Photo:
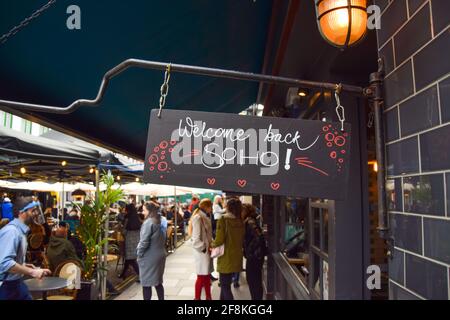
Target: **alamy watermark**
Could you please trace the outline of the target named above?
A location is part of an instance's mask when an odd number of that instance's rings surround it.
[[[71,5],[67,7],[66,13],[69,15],[66,21],[66,25],[69,30],[81,30],[81,8],[77,5]],[[367,19],[367,28],[370,30],[377,30],[381,29],[381,8],[377,5],[371,5],[367,7],[367,12],[368,16]]]
[[[381,8],[377,5],[371,5],[367,7],[368,20],[367,21],[367,27],[370,31],[375,29],[377,30],[381,29]]]
[[[81,9],[79,6],[75,5],[71,5],[67,8],[66,12],[69,16],[66,21],[66,25],[69,30],[81,30]]]
[[[381,268],[377,265],[369,265],[366,272],[368,276],[369,275],[366,281],[367,288],[370,290],[381,289]]]

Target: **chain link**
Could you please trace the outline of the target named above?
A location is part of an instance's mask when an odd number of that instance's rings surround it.
[[[171,69],[171,65],[170,63],[167,67],[167,68],[164,75],[164,81],[160,89],[161,94],[159,106],[158,118],[162,117],[161,116],[162,110],[165,105],[166,101],[166,98],[168,94],[169,88],[170,73]]]
[[[375,114],[374,111],[370,111],[369,116],[367,127],[370,128],[372,128],[374,122],[374,118]]]
[[[341,90],[341,85],[338,85],[335,92],[335,97],[337,104],[336,109],[336,113],[341,124],[341,131],[344,131],[344,123],[346,119],[345,118],[345,110],[340,101],[339,94]]]
[[[26,18],[18,25],[12,28],[11,30],[0,37],[0,44],[2,44],[6,42],[10,38],[16,34],[22,29],[26,27],[31,21],[39,17],[42,13],[48,9],[55,3],[56,3],[56,0],[49,0],[47,4],[43,5],[40,9],[36,10],[32,15]]]

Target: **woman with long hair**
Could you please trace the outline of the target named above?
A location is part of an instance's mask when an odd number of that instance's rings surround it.
[[[256,217],[257,219],[256,207],[250,204],[243,204],[242,217],[245,227],[244,254],[246,261],[246,276],[249,287],[252,300],[263,300],[262,272],[262,269],[267,250],[266,242],[262,231],[257,222]]]
[[[213,248],[224,245],[224,254],[217,259],[217,270],[220,275],[220,283],[221,287],[220,298],[222,300],[234,300],[231,288],[232,277],[233,273],[241,272],[243,260],[244,224],[241,219],[242,204],[240,200],[235,198],[232,198],[227,201],[226,208],[226,213],[218,220],[217,224],[216,237],[210,246]]]
[[[192,223],[192,244],[194,251],[197,279],[195,285],[195,300],[200,300],[202,288],[205,289],[206,300],[211,300],[211,282],[210,275],[212,267],[211,265],[212,261],[210,255],[210,247],[212,240],[212,229],[210,217],[212,210],[212,203],[210,199],[204,199],[199,202],[199,207],[196,211],[196,213],[192,218],[191,225]]]
[[[158,204],[151,202],[144,204],[143,213],[145,219],[141,229],[140,240],[137,249],[137,261],[139,265],[140,273],[140,279],[143,290],[143,294],[144,300],[151,300],[152,294],[152,287],[155,287],[159,300],[164,300],[163,276],[165,267],[166,255],[167,255],[165,247],[166,235],[165,229],[161,224],[161,217],[159,211],[160,208]]]
[[[118,277],[124,279],[129,267],[132,266],[136,274],[139,275],[139,268],[136,259],[137,259],[136,250],[137,246],[139,242],[140,232],[141,226],[142,224],[139,218],[136,208],[133,204],[128,204],[125,209],[125,214],[124,226],[123,230],[125,239],[125,261],[124,266],[122,272]]]

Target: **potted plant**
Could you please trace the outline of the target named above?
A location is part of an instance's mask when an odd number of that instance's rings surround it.
[[[76,233],[80,240],[84,244],[85,252],[83,261],[82,282],[82,287],[78,295],[78,299],[83,300],[95,300],[98,296],[98,287],[96,279],[99,273],[105,270],[97,263],[104,253],[108,243],[107,231],[105,227],[109,222],[109,209],[111,205],[123,199],[124,195],[123,191],[119,188],[113,190],[114,178],[110,173],[103,173],[99,181],[107,187],[104,191],[100,191],[95,199],[86,201],[82,206],[76,205],[81,213],[80,224],[77,229]]]

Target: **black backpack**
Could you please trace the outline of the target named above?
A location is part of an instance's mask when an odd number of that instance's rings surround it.
[[[261,230],[254,220],[250,220],[245,224],[247,224],[246,231],[251,232],[249,241],[245,241],[244,249],[245,257],[248,259],[264,259],[268,252],[268,250],[264,236]]]

